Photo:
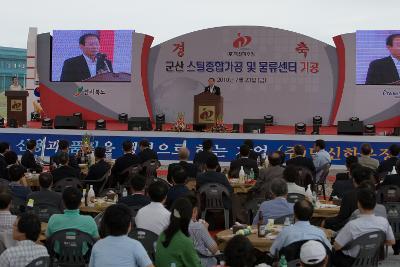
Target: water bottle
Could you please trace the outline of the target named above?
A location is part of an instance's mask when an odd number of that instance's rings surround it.
[[[312,203],[315,208],[316,205],[317,197],[316,192],[313,192],[312,195]]]
[[[176,263],[172,262],[174,263],[171,263],[170,267],[176,267]]]
[[[255,178],[255,176],[253,168],[251,168],[249,176],[249,180],[250,178],[251,180]]]
[[[240,183],[244,183],[245,181],[245,173],[242,165],[241,168],[239,172],[239,181]]]
[[[122,196],[125,197],[128,195],[127,189],[124,187],[123,191]]]
[[[311,201],[312,201],[313,194],[311,190],[311,186],[310,183],[307,187],[307,189],[305,193],[306,198]]]
[[[397,173],[395,166],[394,165],[391,172],[391,176],[392,175],[398,174]]]
[[[88,192],[88,206],[90,207],[94,207],[95,205],[95,193],[93,187],[93,185],[90,185],[90,188]]]
[[[287,267],[287,261],[284,255],[282,255],[279,262],[279,266],[282,267]]]

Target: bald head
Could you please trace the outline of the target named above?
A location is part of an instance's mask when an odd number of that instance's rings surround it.
[[[188,160],[190,155],[190,151],[185,147],[181,147],[183,148],[180,148],[178,156],[179,158],[179,160]]]

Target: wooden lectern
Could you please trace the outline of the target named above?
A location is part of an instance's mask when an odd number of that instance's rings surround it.
[[[18,126],[26,125],[27,123],[27,96],[29,95],[28,91],[23,90],[21,91],[5,91],[5,95],[7,98],[7,122],[9,122],[11,118],[12,119],[18,120],[17,121]]]
[[[223,97],[207,92],[203,92],[194,96],[194,124],[205,124],[211,125],[215,124],[218,118],[223,116]]]
[[[107,72],[109,73],[96,74],[98,75],[94,76],[82,81],[83,82],[89,81],[92,82],[130,82],[131,80],[131,74],[123,72],[117,73],[113,73]]]

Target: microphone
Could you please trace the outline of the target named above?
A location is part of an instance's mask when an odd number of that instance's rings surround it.
[[[107,55],[103,53],[97,53],[96,56],[97,59],[106,59],[107,57]]]
[[[111,70],[106,59],[107,57],[107,55],[103,53],[100,53],[100,52],[96,54],[96,57],[98,61],[102,61],[101,62],[105,68],[106,73],[107,72],[111,72]],[[102,67],[101,67],[102,69],[104,68]]]

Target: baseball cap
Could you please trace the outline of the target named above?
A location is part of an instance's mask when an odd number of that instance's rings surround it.
[[[300,251],[300,260],[305,264],[316,264],[321,262],[325,259],[326,255],[326,250],[322,243],[317,241],[311,240],[303,244]]]

